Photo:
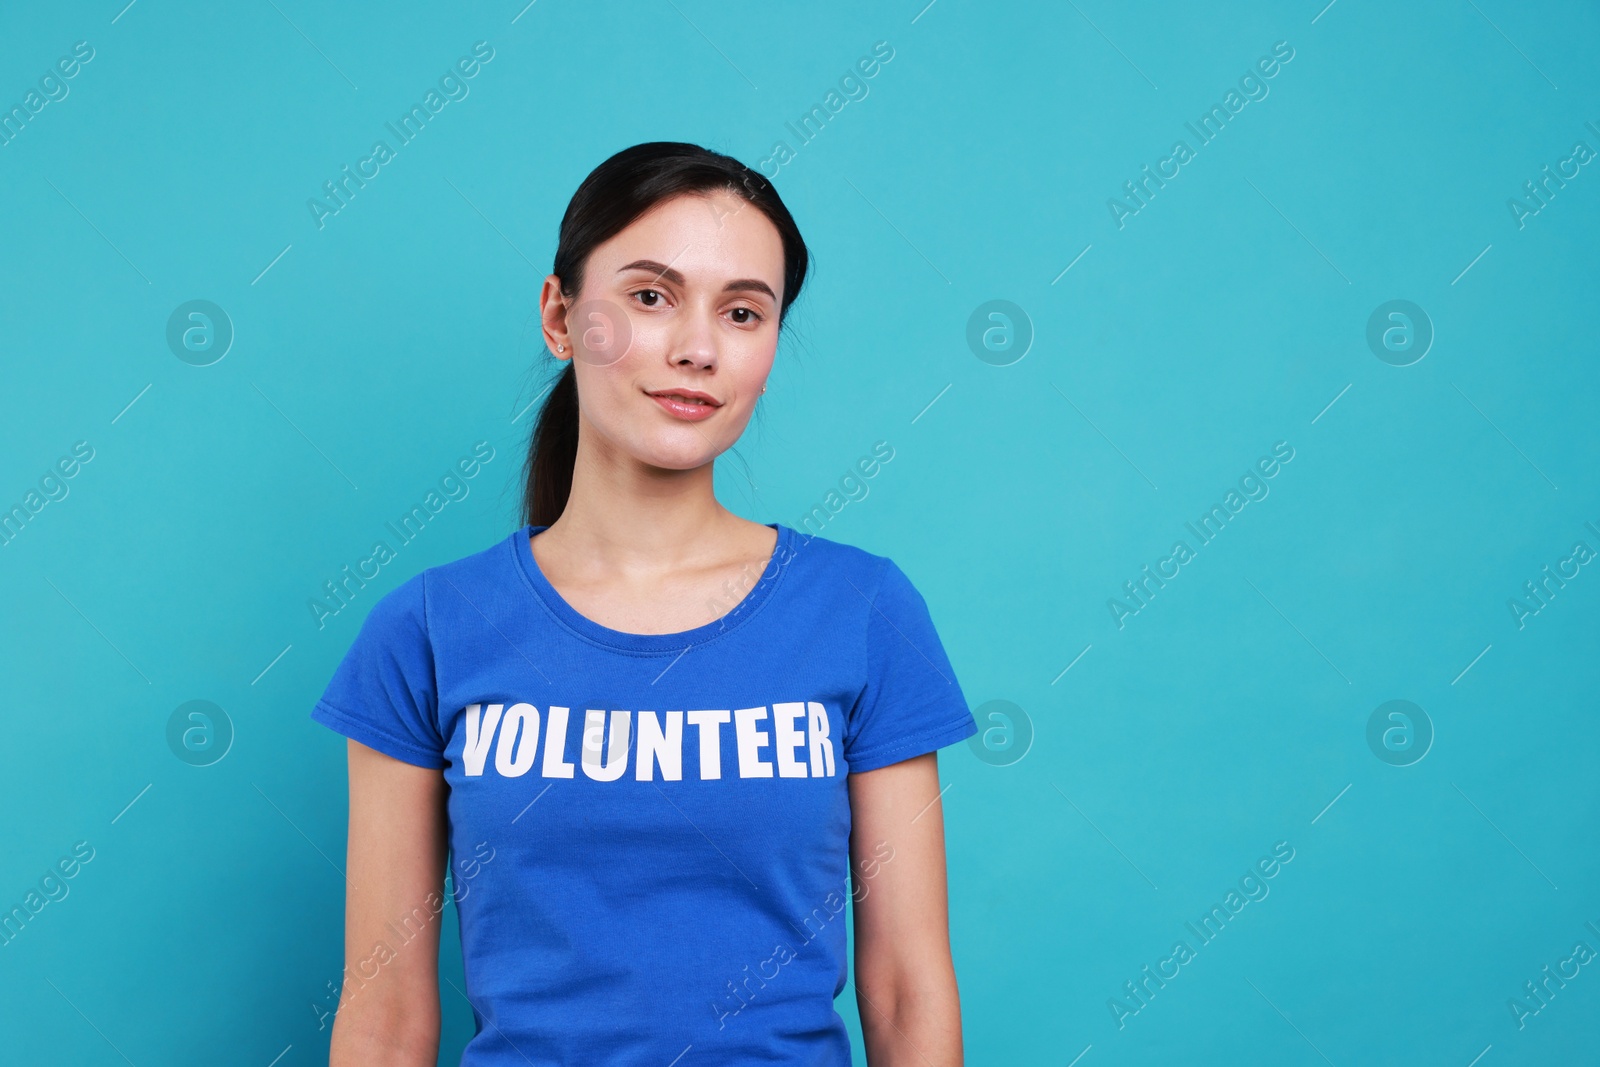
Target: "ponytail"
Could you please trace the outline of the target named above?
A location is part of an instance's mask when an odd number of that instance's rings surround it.
[[[547,527],[553,525],[564,509],[570,495],[578,444],[579,416],[574,360],[568,359],[542,408],[532,435],[532,445],[528,455],[522,524]]]

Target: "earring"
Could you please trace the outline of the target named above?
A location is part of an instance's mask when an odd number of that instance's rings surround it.
[[[558,352],[563,352],[565,347],[564,344],[558,344]]]
[[[764,385],[761,391],[763,395],[767,390],[765,385]]]

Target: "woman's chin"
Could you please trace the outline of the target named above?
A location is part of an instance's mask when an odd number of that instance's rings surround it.
[[[713,462],[719,453],[706,439],[698,437],[692,441],[661,441],[651,442],[634,453],[635,458],[645,465],[666,470],[692,470]]]

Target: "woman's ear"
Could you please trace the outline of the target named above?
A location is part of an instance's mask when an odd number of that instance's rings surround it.
[[[571,343],[567,329],[567,322],[570,306],[561,291],[561,281],[557,275],[551,274],[544,279],[540,295],[540,313],[544,340],[547,347],[556,358],[566,360],[572,357]]]

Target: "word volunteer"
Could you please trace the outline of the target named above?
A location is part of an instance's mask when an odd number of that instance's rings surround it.
[[[731,723],[733,746],[728,762],[739,778],[783,778],[832,777],[836,775],[835,751],[825,707],[819,702],[776,702],[769,706],[714,710],[637,711],[637,744],[629,743],[635,720],[630,710],[611,710],[608,750],[602,753],[606,710],[586,709],[581,750],[577,764],[566,758],[570,708],[551,705],[546,710],[540,769],[543,778],[573,778],[579,765],[587,778],[606,783],[622,778],[632,755],[636,781],[653,781],[657,769],[663,781],[682,781],[685,724],[694,729],[698,745],[698,775],[701,780],[723,779],[724,728]],[[501,777],[520,777],[533,769],[541,724],[541,710],[526,702],[511,704],[473,704],[465,708],[465,733],[462,759],[465,777],[482,777],[489,766]],[[770,731],[759,727],[770,720]]]

